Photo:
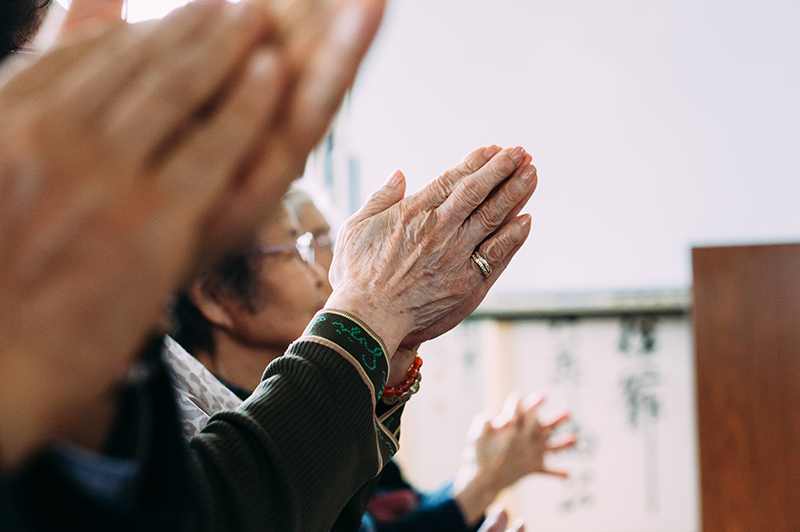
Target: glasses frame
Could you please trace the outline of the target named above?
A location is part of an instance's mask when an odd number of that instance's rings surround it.
[[[316,247],[322,250],[333,250],[333,244],[334,246],[333,238],[328,233],[324,233],[313,237],[313,242]]]
[[[315,264],[314,238],[312,233],[307,232],[296,239],[294,244],[287,244],[272,246],[266,246],[254,249],[253,254],[258,256],[262,256],[286,254],[297,254],[302,261],[306,264],[313,267]]]

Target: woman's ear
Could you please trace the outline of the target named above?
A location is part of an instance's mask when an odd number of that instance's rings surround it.
[[[193,282],[189,288],[188,295],[191,301],[205,318],[213,325],[226,329],[230,329],[234,327],[234,322],[233,318],[228,310],[228,306],[221,300],[218,293],[210,284],[207,279],[201,279]]]

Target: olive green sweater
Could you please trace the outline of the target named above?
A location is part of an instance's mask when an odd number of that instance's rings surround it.
[[[328,531],[347,501],[363,486],[374,478],[396,451],[401,408],[393,408],[377,416],[375,407],[386,382],[388,362],[382,342],[360,321],[343,313],[323,312],[316,317],[302,338],[290,346],[286,354],[268,367],[259,386],[237,411],[223,412],[213,416],[206,428],[191,443],[201,473],[202,515],[200,521],[206,530],[225,530]]]

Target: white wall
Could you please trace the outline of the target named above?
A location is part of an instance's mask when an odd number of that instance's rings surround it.
[[[690,283],[689,247],[698,243],[800,240],[800,98],[800,2],[789,0],[623,0],[602,2],[594,0],[539,1],[521,0],[392,0],[383,29],[358,79],[352,98],[350,149],[360,161],[363,198],[397,167],[408,173],[414,191],[479,144],[522,144],[534,154],[541,184],[528,209],[534,217],[532,238],[497,286],[496,291],[557,291],[687,287]]]

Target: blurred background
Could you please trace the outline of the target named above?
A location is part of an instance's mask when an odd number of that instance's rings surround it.
[[[510,389],[544,392],[550,412],[570,408],[581,444],[552,463],[573,473],[569,480],[530,478],[502,498],[513,515],[525,517],[529,530],[604,532],[695,532],[700,528],[691,292],[691,247],[701,245],[800,241],[800,3],[790,0],[565,0],[556,2],[519,0],[394,0],[389,3],[384,25],[330,134],[309,161],[303,185],[315,193],[336,229],[395,168],[405,172],[412,193],[479,145],[523,145],[534,157],[540,186],[526,210],[534,217],[531,237],[473,319],[423,349],[425,383],[406,411],[400,460],[412,482],[432,488],[454,475],[472,415],[487,408],[498,410]],[[159,17],[184,1],[129,0],[129,21]]]

